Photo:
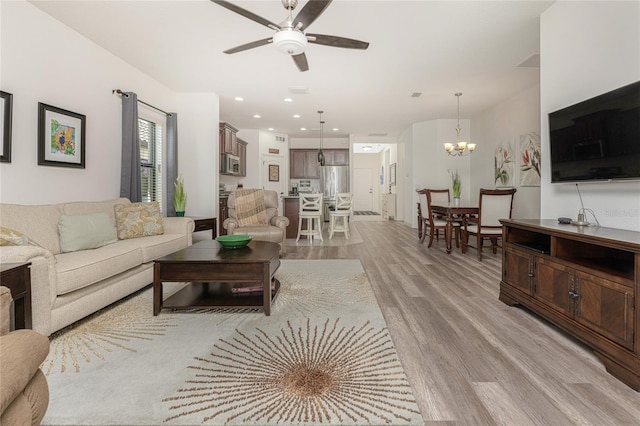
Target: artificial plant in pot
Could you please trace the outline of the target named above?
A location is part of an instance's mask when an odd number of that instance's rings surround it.
[[[176,216],[182,217],[185,213],[187,195],[184,189],[184,178],[180,174],[174,183],[175,190],[174,195],[174,208],[176,212]]]
[[[461,180],[458,172],[457,170],[454,172],[449,171],[452,181],[452,189],[454,201],[454,205],[459,205],[461,193]]]

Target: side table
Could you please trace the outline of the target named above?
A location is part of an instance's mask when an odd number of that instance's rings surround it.
[[[202,231],[207,230],[212,230],[212,239],[215,239],[217,237],[216,226],[216,218],[195,218],[195,217],[191,219],[193,219],[195,223],[195,227],[194,232]]]
[[[6,263],[0,264],[0,284],[10,289],[12,295],[14,307],[14,329],[32,329],[32,315],[31,292],[30,262],[22,263]]]

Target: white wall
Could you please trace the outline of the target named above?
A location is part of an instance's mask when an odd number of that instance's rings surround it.
[[[458,171],[462,181],[461,204],[469,204],[471,196],[470,181],[470,161],[468,156],[460,157],[449,156],[443,148],[443,142],[456,142],[456,133],[457,119],[439,119],[426,122],[412,124],[411,150],[407,150],[407,163],[411,163],[413,185],[409,203],[403,202],[407,209],[404,214],[410,222],[413,228],[417,228],[417,211],[418,195],[415,190],[427,188],[436,189],[452,188],[452,184],[449,171]],[[470,119],[460,119],[460,125],[462,129],[460,139],[470,141],[471,128]]]
[[[555,3],[541,15],[541,115],[542,159],[541,218],[556,218],[560,216],[576,217],[580,205],[575,186],[570,184],[550,184],[549,146],[547,114],[559,109],[636,81],[640,80],[640,3],[620,1],[580,2],[562,2]],[[640,182],[606,183],[579,184],[585,207],[594,210],[602,226],[640,231]]]
[[[177,94],[178,124],[178,170],[184,177],[187,199],[186,214],[195,217],[218,217],[219,207],[216,201],[218,194],[219,156],[219,98],[216,94],[208,93]]]
[[[179,173],[184,174],[188,196],[187,213],[199,216],[217,217],[216,195],[218,178],[218,97],[214,94],[178,94],[141,72],[25,1],[2,1],[0,21],[1,62],[0,67],[1,89],[14,95],[12,151],[12,163],[0,163],[0,201],[8,203],[37,204],[85,200],[101,200],[117,198],[120,193],[121,147],[121,98],[111,93],[113,89],[137,92],[139,99],[166,111],[178,113]],[[37,139],[38,101],[86,115],[86,169],[75,169],[37,165]],[[156,113],[141,105],[140,114]]]
[[[492,188],[496,187],[494,168],[494,153],[499,144],[508,141],[516,141],[514,163],[516,193],[514,199],[512,218],[540,218],[540,187],[533,187],[521,186],[519,182],[517,146],[520,136],[534,131],[540,136],[540,112],[539,84],[524,91],[486,111],[472,120],[473,136],[473,141],[479,145],[470,159],[471,174],[473,178],[470,183],[470,197],[471,203],[477,204],[479,197],[479,188]]]

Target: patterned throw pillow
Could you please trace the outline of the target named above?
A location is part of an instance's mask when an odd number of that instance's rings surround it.
[[[29,241],[28,237],[24,234],[18,231],[8,228],[4,227],[0,227],[0,246],[16,246],[29,245]]]
[[[126,204],[119,204],[114,207],[116,220],[117,236],[120,240],[155,235],[159,235],[164,233],[162,217],[158,201],[146,202]]]

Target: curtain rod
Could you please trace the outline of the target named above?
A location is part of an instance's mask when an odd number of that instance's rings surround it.
[[[150,104],[138,99],[137,102],[141,103],[164,114],[168,116],[172,116],[172,113],[167,112]],[[115,89],[111,91],[114,94],[118,94],[122,96],[128,97],[129,95],[126,94],[126,93],[119,89]]]

